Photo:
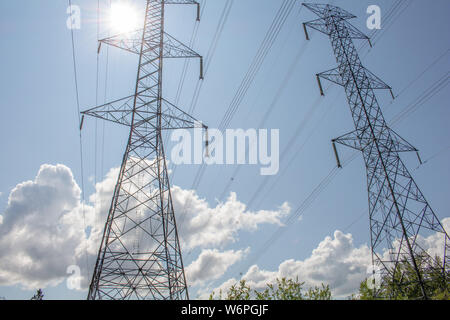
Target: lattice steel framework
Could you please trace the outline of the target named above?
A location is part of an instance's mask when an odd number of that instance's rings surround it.
[[[139,63],[134,94],[124,98],[82,112],[83,116],[92,116],[130,127],[130,133],[108,215],[87,299],[189,299],[171,193],[162,137],[162,130],[183,128],[193,128],[196,124],[196,120],[163,98],[162,93],[163,59],[168,58],[199,58],[202,74],[202,58],[191,49],[164,32],[164,12],[165,4],[193,4],[199,6],[197,2],[186,0],[167,1],[161,0],[147,0],[143,29],[107,38],[99,42],[99,51],[102,43],[114,46],[139,55]]]
[[[399,263],[407,261],[414,269],[416,282],[420,287],[423,298],[427,299],[427,280],[423,275],[421,268],[433,268],[435,256],[431,253],[423,242],[423,237],[435,232],[441,235],[441,249],[439,253],[442,263],[442,272],[448,271],[449,237],[442,225],[400,158],[399,153],[417,150],[388,127],[374,93],[374,89],[392,89],[363,66],[352,39],[364,39],[370,42],[369,38],[347,21],[355,16],[336,6],[320,4],[302,4],[320,18],[303,24],[307,39],[309,40],[307,26],[329,36],[337,62],[338,67],[317,75],[320,92],[324,94],[320,79],[326,79],[344,87],[355,127],[355,130],[331,141],[339,167],[341,167],[335,144],[339,143],[362,152],[366,168],[368,191],[371,247],[374,270],[379,270],[382,279],[391,278],[394,284],[401,291],[403,287],[412,284],[405,281],[406,277],[398,277]],[[421,261],[425,255],[425,262]]]

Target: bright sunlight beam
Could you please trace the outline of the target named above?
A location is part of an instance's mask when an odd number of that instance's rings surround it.
[[[139,17],[136,8],[128,1],[116,1],[111,4],[110,19],[110,25],[112,29],[116,32],[121,33],[126,33],[137,29],[139,25],[138,21]]]

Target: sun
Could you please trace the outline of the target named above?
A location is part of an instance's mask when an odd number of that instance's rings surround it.
[[[137,29],[139,25],[139,17],[136,8],[128,1],[117,1],[113,3],[112,2],[109,18],[110,27],[116,32],[121,33],[126,33]]]

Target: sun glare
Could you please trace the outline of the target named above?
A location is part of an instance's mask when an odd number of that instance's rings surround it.
[[[137,11],[129,2],[123,1],[112,3],[111,7],[110,16],[110,26],[115,32],[124,33],[132,31],[138,28],[138,21],[139,17],[138,16]]]

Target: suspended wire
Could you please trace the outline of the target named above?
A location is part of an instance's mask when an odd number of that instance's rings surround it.
[[[263,128],[271,113],[275,110],[280,98],[281,98],[294,73],[302,55],[303,55],[306,50],[306,40],[298,51],[289,67],[285,76],[275,94],[273,99],[266,111],[263,117],[258,126],[258,128]],[[222,191],[219,197],[219,200],[222,200],[228,192],[231,185],[238,174],[243,165],[238,165],[231,176],[228,183]],[[311,112],[308,112],[306,117],[301,123],[297,129],[295,134],[299,135],[302,129],[299,129],[306,123],[305,119],[307,119],[311,116]],[[249,147],[252,148],[255,142],[251,141]],[[264,177],[268,179],[268,176]]]
[[[100,174],[103,180],[104,174],[104,165],[105,143],[105,136],[106,122],[102,121],[101,149],[100,154],[101,152],[100,165]],[[108,85],[109,53],[109,46],[106,46],[106,60],[105,65],[104,86],[103,99],[103,103],[106,104],[107,100]],[[96,213],[95,210],[97,203],[97,197],[94,202],[95,204],[94,210],[96,226],[98,224],[99,220],[97,220],[101,217],[102,209],[102,204],[101,198],[98,204],[100,209]],[[111,0],[109,0],[109,9],[111,9]],[[99,24],[101,19],[99,13],[98,15]],[[100,32],[99,31],[97,36],[99,41],[99,36]],[[98,183],[96,179],[95,185]],[[108,37],[110,33],[108,30]],[[97,159],[95,162],[97,163]],[[98,103],[95,104],[98,105]]]
[[[402,120],[417,110],[418,108],[429,100],[446,87],[450,82],[449,76],[450,72],[447,72],[446,74],[435,82],[413,101],[409,104],[408,104],[406,108],[393,117],[391,121],[391,125],[394,126]]]
[[[283,44],[280,46],[278,46],[279,50],[278,49],[278,54],[276,54],[277,58],[275,63],[272,63],[271,68],[268,74],[273,74],[273,72],[279,68],[277,62],[280,61],[279,57],[283,53],[287,51],[288,50],[285,50],[291,36],[295,30],[298,30],[297,25],[297,19],[298,19],[303,8],[303,6],[300,6],[300,9],[294,19],[296,21],[295,26],[290,28],[290,32],[289,33],[284,40]],[[245,118],[243,122],[247,122],[247,120],[251,118],[251,115],[255,108],[258,100],[265,90],[267,90],[263,84],[267,84],[264,82],[260,87],[258,94],[256,96],[252,105],[249,109],[249,111]]]
[[[450,48],[446,50],[429,65],[416,77],[399,92],[400,93],[396,95],[395,98],[397,98],[407,90],[413,85],[425,74],[433,67],[444,57],[450,52]],[[392,100],[391,103],[392,104],[395,100]]]
[[[190,64],[191,59],[184,59],[184,63],[183,66],[182,71],[178,85],[176,94],[174,102],[175,105],[178,105],[181,97],[182,89],[183,89],[187,74]],[[194,49],[194,45],[196,40],[197,40],[197,36],[202,16],[204,11],[206,7],[207,1],[203,5],[203,1],[200,3],[201,9],[199,17],[199,21],[196,21],[195,25],[190,38],[188,46],[189,48]],[[167,145],[170,134],[169,131],[166,131],[164,141],[164,145]],[[168,171],[172,173],[171,174],[170,180],[172,180],[172,177],[175,171],[173,169],[175,165],[171,164],[171,169]]]
[[[95,130],[94,137],[95,135],[94,146],[94,188],[97,184],[97,167],[98,135],[98,120],[96,117],[94,121],[95,123]],[[99,53],[97,50],[96,63],[96,77],[95,100],[95,106],[98,106],[99,90]],[[97,39],[97,44],[99,40],[100,28],[100,0],[97,0],[97,35],[96,33]],[[97,194],[95,191],[94,196],[94,215],[96,221],[97,219],[97,214],[96,210],[97,200]]]
[[[396,11],[398,10],[405,1],[406,0],[398,0],[394,2],[393,2],[391,6],[386,13],[386,14],[383,15],[383,19],[382,20],[383,26],[385,26],[390,23],[391,20]],[[374,45],[373,41],[378,34],[379,34],[381,29],[373,29],[369,35],[369,37],[372,41],[372,45]],[[360,52],[368,46],[368,42],[364,41],[358,49]],[[370,47],[369,50],[370,52]]]
[[[219,125],[218,129],[222,131],[227,128],[237,110],[246,94],[250,86],[253,82],[265,59],[268,53],[272,47],[280,32],[295,3],[293,0],[284,0],[277,13],[271,25],[252,62],[237,91]],[[203,177],[206,165],[203,163],[198,170],[192,185],[191,189],[197,189]]]
[[[420,165],[415,168],[415,170],[419,169],[419,168],[428,163],[432,160],[440,156],[445,153],[449,150],[450,150],[450,145],[444,148],[443,148],[425,160]]]
[[[207,53],[205,60],[206,62],[206,67],[204,71],[204,77],[207,73],[210,65],[213,59],[220,37],[228,19],[228,17],[232,8],[234,0],[227,0],[224,7],[222,11],[221,17],[216,27],[216,31]],[[188,112],[188,114],[192,114],[197,104],[198,98],[204,82],[200,79],[197,83]],[[171,174],[170,181],[174,178],[177,166],[171,164]],[[178,102],[174,103],[178,105]],[[167,144],[167,138],[166,141]]]
[[[295,57],[294,61],[289,68],[288,71],[273,100],[269,107],[264,114],[259,127],[263,127],[269,116],[273,110],[277,103],[285,88],[289,81],[292,76],[293,72],[301,57],[304,53],[306,49],[306,41],[299,50]],[[242,166],[238,165],[229,182],[226,186],[221,195],[219,199],[222,199],[225,195],[227,191],[230,187],[232,182],[234,181],[234,177],[238,174],[239,171]],[[301,5],[299,11],[296,16],[299,16],[303,8]],[[294,29],[291,29],[291,31],[286,39],[287,42],[291,34]],[[205,267],[206,269],[211,262],[212,261],[208,261]],[[190,251],[187,256],[188,256],[193,252]],[[286,43],[284,43],[283,48],[284,46]]]
[[[385,21],[382,31],[374,35],[373,44],[376,45],[381,37],[386,33],[386,31],[390,29],[390,28],[397,20],[406,10],[412,3],[412,0],[407,0],[409,1],[403,1],[402,0],[401,5],[405,4],[406,5],[402,8],[399,7],[397,11],[392,14],[392,19],[386,23]]]
[[[188,68],[190,64],[190,59],[185,59],[179,83],[177,89],[175,101],[175,105],[178,105],[181,94],[185,81],[185,80],[187,73]],[[201,1],[200,3],[201,9],[202,7],[200,14],[199,19],[200,17],[200,21],[196,22],[196,23],[192,32],[191,37],[189,42],[189,46],[192,50],[194,48],[194,44],[197,37],[201,19],[206,6],[207,2]]]
[[[258,53],[255,57],[237,92],[219,125],[219,129],[224,129],[228,127],[241,102],[246,94],[256,75],[260,69],[267,55],[272,47],[293,7],[296,1],[285,0],[280,8],[276,18],[273,22],[263,41]]]
[[[204,74],[205,75],[207,74],[213,57],[215,53],[218,43],[223,31],[227,21],[234,2],[234,0],[227,0],[224,7],[223,11],[215,32],[213,39],[209,48],[205,59],[206,63]],[[203,81],[199,80],[197,83],[191,102],[188,113],[190,114],[194,112],[194,110],[197,105],[200,93],[203,85]]]
[[[367,216],[368,212],[368,209],[364,209],[364,211],[354,220],[348,225],[346,227],[342,228],[342,232],[346,232],[349,231],[350,228],[358,222],[365,216]]]
[[[310,133],[302,144],[296,150],[292,155],[287,164],[287,165],[282,168],[276,178],[272,183],[264,194],[260,196],[262,191],[264,190],[265,186],[268,181],[263,185],[260,185],[258,189],[260,191],[258,194],[256,191],[252,197],[251,204],[256,200],[259,195],[260,200],[256,207],[260,207],[263,201],[268,197],[271,192],[282,179],[285,174],[289,172],[289,168],[293,165],[300,155],[303,149],[317,130],[323,123],[325,118],[329,115],[331,110],[331,105],[325,111],[320,119],[313,128]],[[335,101],[335,97],[330,100]],[[250,208],[250,201],[248,205]],[[338,93],[342,95],[342,92]],[[334,95],[337,97],[337,94]]]
[[[305,41],[298,51],[293,61],[289,67],[284,79],[281,84],[276,93],[273,100],[263,116],[261,121],[259,127],[263,127],[269,116],[274,109],[278,102],[278,101],[287,85],[294,72],[297,65],[301,57],[304,53],[306,49],[306,43]],[[227,191],[230,187],[242,166],[240,165],[236,167],[236,168],[230,180],[220,195],[219,199],[223,199]],[[281,48],[284,48],[292,33],[295,28],[292,28],[287,37]],[[298,17],[301,13],[303,7],[301,5],[296,17]],[[263,89],[262,85],[258,95],[258,96],[262,93]],[[272,67],[271,71],[276,67],[275,63]],[[191,250],[186,257],[188,257],[192,252]],[[255,102],[251,109],[256,105],[256,99]],[[212,185],[210,189],[214,189]],[[218,180],[219,179],[215,179],[214,182]]]
[[[259,260],[260,257],[267,252],[267,249],[277,241],[286,230],[284,225],[288,228],[292,226],[296,220],[297,221],[303,217],[306,211],[335,178],[341,170],[336,166],[331,169],[331,170],[308,195],[297,207],[295,211],[283,222],[283,226],[278,227],[277,229],[271,236],[260,248],[250,260],[243,269],[247,269],[254,263]],[[355,159],[356,159],[359,153],[355,152],[352,154],[342,162],[342,168],[346,167],[350,163]]]
[[[283,224],[288,227],[292,225],[295,220],[300,218],[303,213],[323,191],[338,173],[339,171],[337,167],[334,167],[320,182],[306,198],[297,208],[287,219]],[[262,255],[266,253],[269,247],[274,244],[285,231],[285,227],[280,225],[277,229],[260,247],[256,252],[253,257],[248,260],[244,267],[240,268],[241,271],[246,270],[254,263],[259,260]]]
[[[89,266],[89,260],[87,250],[87,240],[85,232],[86,230],[86,217],[84,204],[85,202],[84,172],[83,159],[83,152],[82,137],[81,130],[79,130],[79,142],[80,160],[81,182],[81,206],[83,218],[83,233],[85,244],[85,255],[86,271],[88,274]],[[74,79],[76,98],[77,111],[78,121],[77,129],[79,129],[81,124],[81,119],[78,82],[77,69],[77,65],[75,49],[74,32],[73,20],[71,20],[71,25],[70,32],[71,36],[72,54],[73,67]],[[68,0],[69,7],[72,8],[72,1]]]
[[[295,142],[301,135],[307,124],[311,119],[311,118],[317,109],[319,104],[323,101],[319,97],[310,107],[305,116],[299,124],[281,153],[280,159],[280,163],[282,162],[286,155],[292,148],[292,146]],[[259,186],[255,191],[249,201],[248,205],[246,206],[251,207],[256,198],[260,195],[261,192],[270,180],[270,176],[264,176],[263,180]]]
[[[252,83],[261,67],[268,53],[272,47],[278,36],[280,31],[281,30],[295,3],[295,0],[284,0],[278,11],[257,52],[233,99],[225,113],[219,126],[219,130],[223,130],[228,126]],[[192,189],[196,190],[198,187],[203,177],[206,167],[205,163],[202,163],[199,168],[192,184]],[[184,221],[185,216],[187,212],[186,209],[190,204],[189,199],[185,204],[181,215],[180,224]]]

